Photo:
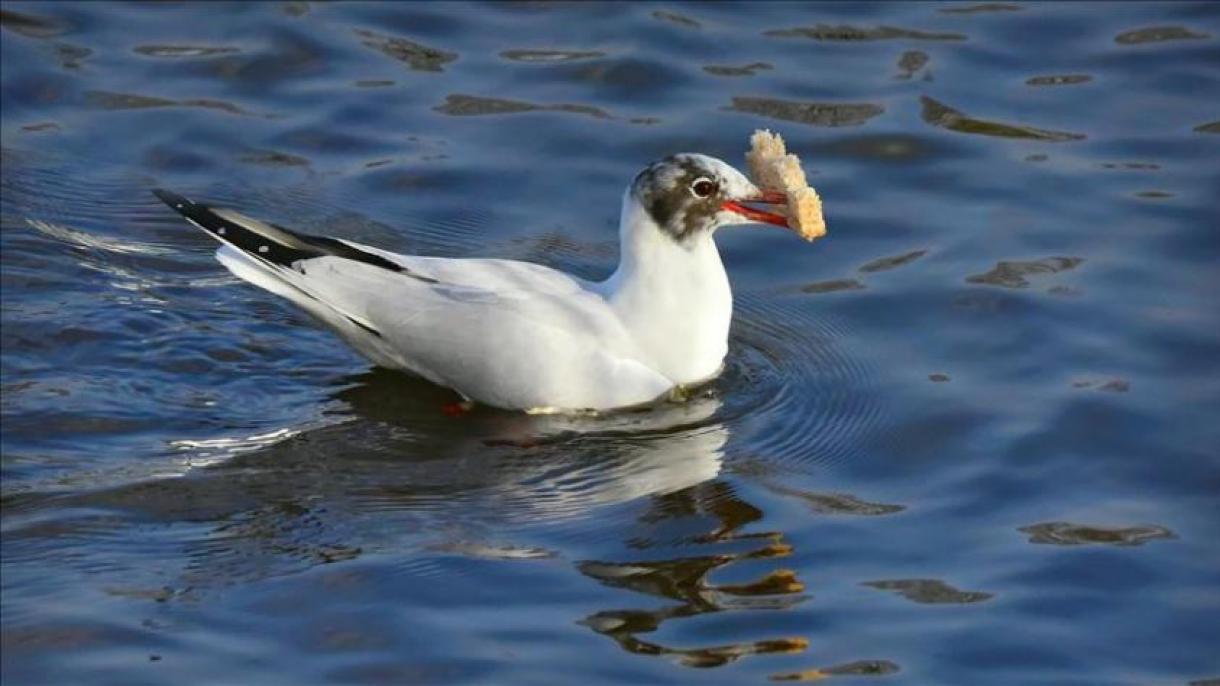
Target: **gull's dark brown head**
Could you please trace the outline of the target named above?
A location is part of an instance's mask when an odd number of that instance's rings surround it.
[[[631,194],[661,231],[680,243],[686,243],[702,235],[708,235],[720,226],[728,224],[766,223],[788,226],[784,217],[745,206],[747,202],[784,203],[783,195],[772,191],[761,191],[740,172],[721,160],[697,153],[681,153],[652,163],[637,175],[630,189]]]

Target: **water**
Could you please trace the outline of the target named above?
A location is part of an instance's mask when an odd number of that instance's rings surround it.
[[[1220,335],[1220,201],[1220,7],[1214,4],[665,4],[378,5],[291,3],[5,3],[2,27],[3,473],[3,683],[746,684],[793,678],[896,684],[1181,684],[1220,678]],[[526,258],[598,278],[614,267],[617,198],[634,173],[653,158],[692,149],[739,161],[753,128],[776,128],[802,157],[825,202],[831,236],[811,246],[777,230],[725,230],[718,239],[738,301],[726,374],[683,405],[598,419],[534,418],[482,408],[456,419],[441,412],[452,392],[369,366],[284,301],[236,281],[211,258],[212,244],[147,193],[158,185],[294,227],[416,253]]]

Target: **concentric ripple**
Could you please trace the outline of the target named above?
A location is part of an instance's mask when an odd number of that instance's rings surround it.
[[[739,295],[729,363],[723,381],[726,397],[747,446],[763,462],[791,468],[829,467],[856,454],[859,439],[875,428],[882,416],[882,402],[869,368],[863,360],[851,355],[849,333],[830,319],[812,315],[800,300],[787,295]]]

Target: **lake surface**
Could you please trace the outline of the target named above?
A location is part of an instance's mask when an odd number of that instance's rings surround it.
[[[610,4],[46,3],[2,5],[3,482],[2,657],[3,684],[759,684],[778,679],[897,684],[1217,684],[1220,658],[1220,4]],[[830,236],[810,246],[781,231],[727,228],[717,237],[737,298],[726,373],[686,402],[600,418],[532,417],[483,408],[450,417],[453,392],[370,366],[285,301],[236,280],[211,257],[215,245],[147,192],[157,185],[291,227],[424,255],[516,257],[601,278],[616,264],[618,198],[644,164],[676,151],[701,151],[740,163],[751,131],[765,126],[783,134],[824,199]]]

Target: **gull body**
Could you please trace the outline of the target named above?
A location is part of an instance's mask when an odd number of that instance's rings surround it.
[[[414,373],[474,401],[506,409],[559,412],[613,409],[649,403],[678,387],[708,380],[720,372],[727,349],[732,307],[731,288],[712,234],[720,225],[759,222],[782,224],[782,218],[739,205],[745,201],[776,202],[728,164],[701,154],[680,154],[655,162],[639,174],[623,195],[620,219],[620,263],[605,281],[593,282],[534,263],[496,259],[452,259],[400,254],[344,240],[309,236],[227,210],[205,206],[168,191],[154,191],[164,202],[222,243],[215,256],[238,277],[288,299],[308,311],[376,365]]]

